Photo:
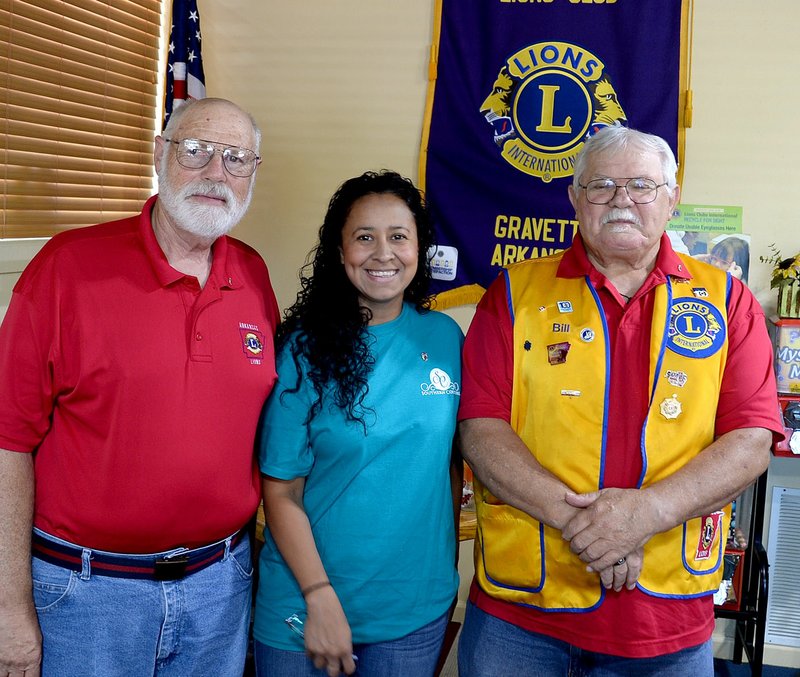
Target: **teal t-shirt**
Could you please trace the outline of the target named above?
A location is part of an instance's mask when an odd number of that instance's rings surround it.
[[[441,616],[453,601],[458,585],[449,467],[461,384],[460,354],[464,335],[450,317],[434,311],[420,313],[407,303],[396,320],[368,328],[375,364],[368,378],[366,427],[350,420],[326,398],[320,411],[308,425],[305,421],[316,394],[305,378],[298,392],[285,392],[297,383],[297,371],[290,351],[286,345],[277,358],[278,381],[264,409],[258,460],[263,474],[282,479],[305,477],[304,504],[320,556],[350,624],[354,643],[373,643],[400,638]],[[303,651],[302,642],[283,621],[293,613],[305,614],[305,605],[296,581],[267,530],[261,556],[254,634],[263,643],[281,649]]]

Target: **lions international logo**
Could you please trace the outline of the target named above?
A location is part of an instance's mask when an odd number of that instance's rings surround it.
[[[524,48],[511,56],[501,68],[492,90],[479,109],[494,129],[494,141],[501,150],[501,156],[518,170],[549,182],[553,179],[572,175],[575,158],[583,146],[585,140],[604,127],[627,124],[627,119],[602,61],[588,50],[573,44],[561,42],[542,42]]]
[[[668,334],[668,349],[682,356],[694,358],[704,358],[715,354],[722,346],[725,340],[724,322],[719,310],[706,300],[682,298],[672,301]]]
[[[264,334],[259,330],[257,325],[241,322],[239,324],[239,332],[241,337],[243,352],[252,363],[260,364],[264,348]]]

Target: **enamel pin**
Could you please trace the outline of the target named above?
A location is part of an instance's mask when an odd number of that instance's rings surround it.
[[[665,398],[660,405],[660,412],[667,420],[676,419],[682,412],[682,406],[677,398],[677,394],[673,394],[671,398]]]
[[[548,361],[550,365],[556,365],[565,363],[567,359],[567,354],[570,348],[570,345],[567,341],[554,344],[547,345]]]

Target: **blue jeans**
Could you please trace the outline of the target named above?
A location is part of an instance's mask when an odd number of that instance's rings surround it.
[[[352,651],[358,657],[356,675],[360,677],[429,677],[433,675],[440,653],[448,620],[447,613],[406,636],[390,641],[367,644],[355,644]],[[257,677],[327,677],[327,671],[316,669],[306,653],[279,649],[255,641],[255,661]]]
[[[33,557],[32,564],[34,600],[43,637],[42,677],[186,677],[191,675],[242,676],[246,654],[252,596],[252,567],[249,538],[245,538],[219,561],[180,580],[164,581],[120,578],[92,575],[90,562],[85,558],[82,572],[71,571]]]
[[[497,677],[507,675],[522,677],[672,677],[677,675],[696,677],[713,677],[714,673],[711,641],[674,653],[651,658],[627,658],[582,650],[565,642],[526,630],[490,615],[468,602],[465,619],[458,646],[459,677]]]

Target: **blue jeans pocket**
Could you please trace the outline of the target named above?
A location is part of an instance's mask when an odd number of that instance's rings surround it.
[[[240,575],[245,579],[252,579],[254,568],[251,555],[249,537],[245,537],[230,553],[229,558]]]
[[[54,608],[68,598],[76,585],[77,573],[73,571],[54,565],[34,557],[32,561],[33,595],[36,612],[45,612]]]

